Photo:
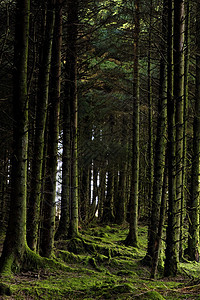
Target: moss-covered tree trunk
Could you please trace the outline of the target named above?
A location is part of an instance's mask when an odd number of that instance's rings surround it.
[[[181,203],[183,184],[182,180],[184,179],[182,174],[183,170],[183,119],[184,99],[183,94],[184,90],[183,86],[184,82],[184,25],[184,0],[179,0],[174,2],[174,98],[176,109],[175,117],[176,131],[176,198],[177,220],[177,225],[176,223],[177,231],[177,247],[179,253],[180,247],[180,243],[179,239],[180,237]]]
[[[173,31],[173,1],[169,0],[168,3],[168,25],[167,42],[168,46],[167,49],[168,77],[167,79],[168,83],[167,94],[167,112],[168,134],[168,191],[168,216],[166,236],[166,252],[165,250],[166,257],[164,271],[165,276],[175,276],[177,272],[178,257],[177,244],[177,226],[176,187],[176,154],[175,131],[175,106],[173,94],[173,37],[172,39]]]
[[[151,274],[151,278],[155,278],[157,272],[158,264],[160,258],[160,254],[162,242],[162,238],[164,226],[166,209],[167,195],[167,158],[166,158],[164,174],[162,192],[160,207],[159,220],[159,221],[156,239],[155,241],[153,258],[152,261]]]
[[[69,101],[70,113],[70,193],[69,197],[70,219],[68,235],[70,238],[78,236],[78,147],[78,110],[77,87],[77,46],[78,24],[78,0],[73,1],[69,0],[68,3],[68,11],[67,34],[67,45],[66,66],[65,70],[67,78],[66,77],[65,96],[66,97],[65,101]]]
[[[200,58],[199,54],[200,48],[200,37],[199,33],[200,27],[200,17],[199,15],[200,3],[197,4],[196,12],[197,10],[196,19],[196,82],[195,105],[193,129],[193,147],[192,168],[191,189],[190,193],[189,210],[189,220],[190,220],[189,224],[188,247],[188,252],[190,260],[194,260],[199,261],[199,191],[200,193],[199,186],[200,162]]]
[[[127,246],[128,245],[137,246],[138,244],[138,232],[137,234],[138,226],[138,198],[139,176],[139,109],[140,105],[139,96],[139,44],[140,24],[139,7],[140,1],[136,0],[134,4],[135,11],[134,20],[134,41],[133,56],[134,62],[133,60],[134,65],[133,80],[133,122],[132,139],[133,137],[132,144],[132,171],[130,191],[130,198],[129,202],[130,212],[130,221],[129,232],[125,242]]]
[[[190,45],[190,34],[189,36],[190,28],[190,1],[188,0],[184,2],[186,7],[185,12],[185,31],[184,43],[185,47],[184,56],[184,94],[184,103],[183,114],[184,118],[183,123],[183,151],[182,174],[182,183],[181,208],[180,231],[180,240],[179,259],[180,261],[183,257],[183,251],[184,227],[183,229],[184,220],[186,213],[187,193],[189,189],[185,187],[187,187],[187,181],[188,177],[186,172],[188,167],[187,151],[188,125],[188,102],[189,104],[188,98],[189,94],[188,92],[189,70]]]
[[[152,56],[152,48],[151,50],[152,42],[152,8],[153,10],[152,4],[152,0],[150,2],[149,31],[148,52],[148,160],[147,173],[146,177],[148,180],[148,197],[149,217],[151,213],[152,202],[153,190],[153,166],[154,160],[153,151],[154,145],[153,124],[153,114],[152,112],[153,108],[152,103],[153,105],[152,84],[152,76],[151,72]]]
[[[62,18],[61,1],[57,0],[56,5],[55,12],[55,24],[52,53],[51,72],[50,96],[49,105],[48,132],[47,159],[46,164],[45,185],[44,192],[43,211],[42,234],[40,248],[41,246],[41,254],[46,257],[51,257],[53,253],[54,237],[55,226],[56,192],[57,172],[58,150],[59,128],[60,95],[61,77],[61,54],[62,32]]]
[[[14,66],[13,83],[14,87],[13,94],[13,149],[12,161],[11,182],[11,206],[7,231],[0,263],[0,273],[6,272],[9,273],[14,265],[18,267],[21,263],[26,245],[26,206],[27,184],[27,158],[28,136],[28,106],[27,83],[27,71],[28,49],[30,1],[28,0],[17,0],[16,5],[15,41],[14,50]]]
[[[42,169],[44,149],[44,138],[46,119],[47,113],[47,109],[49,90],[49,79],[51,62],[52,44],[53,39],[54,17],[54,0],[48,0],[47,7],[47,16],[45,32],[45,36],[42,48],[42,56],[40,68],[39,73],[38,83],[38,87],[36,119],[36,124],[34,142],[34,148],[32,174],[32,178],[30,188],[30,192],[28,212],[27,219],[27,241],[29,246],[32,250],[36,251],[37,246],[38,234],[38,229],[40,213],[41,191]]]
[[[148,245],[146,257],[147,262],[151,262],[155,255],[155,248],[157,244],[158,233],[158,229],[160,216],[160,210],[162,195],[163,182],[163,178],[165,163],[166,142],[167,108],[167,102],[166,97],[167,93],[166,88],[167,84],[166,79],[166,64],[165,60],[166,56],[166,44],[162,41],[166,41],[166,23],[167,25],[166,16],[166,1],[164,0],[163,3],[163,9],[162,32],[162,38],[161,45],[162,57],[160,63],[160,80],[158,109],[157,132],[156,136],[155,153],[154,170],[153,193],[151,211],[149,228]]]

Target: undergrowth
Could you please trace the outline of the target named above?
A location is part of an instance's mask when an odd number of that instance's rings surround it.
[[[128,233],[128,226],[112,226],[95,226],[81,232],[81,236],[76,239],[59,241],[55,243],[55,256],[54,260],[42,259],[42,261],[33,253],[27,253],[27,263],[19,274],[15,274],[12,278],[1,278],[0,291],[0,299],[86,299],[159,299],[200,299],[199,293],[200,283],[198,279],[199,273],[199,263],[181,263],[179,267],[179,275],[175,278],[163,278],[162,271],[162,265],[157,280],[150,280],[150,269],[142,265],[141,261],[146,252],[147,234],[147,228],[143,226],[139,226],[139,248],[127,247],[123,243]]]

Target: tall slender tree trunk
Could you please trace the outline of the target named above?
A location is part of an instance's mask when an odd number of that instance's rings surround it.
[[[89,219],[88,217],[89,209],[89,189],[90,181],[89,183],[90,175],[90,166],[86,165],[88,164],[83,164],[81,180],[80,195],[80,213],[82,222],[87,223]]]
[[[100,169],[100,174],[99,178],[100,182],[99,187],[99,201],[98,212],[98,216],[99,220],[102,220],[103,214],[103,208],[105,201],[105,193],[106,177],[106,172],[104,164],[103,167],[101,164]]]
[[[139,109],[140,104],[139,97],[139,44],[140,22],[139,7],[140,1],[136,0],[134,4],[135,9],[134,36],[134,44],[133,53],[134,57],[133,84],[133,129],[132,133],[133,137],[132,146],[132,172],[130,192],[130,198],[129,202],[130,212],[130,221],[129,232],[125,242],[126,245],[138,246],[138,232],[137,234],[138,226],[138,198],[139,176]]]
[[[66,100],[64,101],[69,101],[70,115],[70,193],[69,197],[70,219],[68,235],[70,238],[78,236],[78,148],[78,110],[77,87],[77,47],[78,25],[78,0],[69,0],[68,3],[67,41],[67,45],[66,66],[65,71],[67,76],[65,90],[65,94]]]
[[[160,207],[159,221],[157,235],[155,242],[154,251],[152,262],[151,274],[151,278],[155,278],[157,272],[158,264],[160,256],[160,252],[161,248],[162,240],[163,229],[165,220],[166,204],[167,196],[167,158],[166,158],[164,174],[163,183],[161,200]]]
[[[11,183],[11,206],[7,231],[0,263],[0,272],[3,273],[5,272],[10,273],[13,265],[20,267],[26,245],[26,206],[27,184],[27,158],[28,136],[28,106],[27,83],[27,72],[28,50],[29,26],[30,2],[29,0],[17,0],[16,5],[15,41],[14,52],[14,69],[13,81],[14,85],[13,96],[13,117],[14,121],[13,126],[13,153],[12,160]]]
[[[184,101],[184,55],[184,2],[183,0],[179,0],[174,2],[174,98],[176,109],[175,117],[176,131],[176,195],[177,223],[176,228],[177,226],[177,247],[179,253],[180,247],[180,231],[181,209],[181,203],[183,184],[182,180],[183,180],[183,128],[184,130],[183,123]]]
[[[200,162],[200,58],[199,54],[200,48],[200,38],[199,34],[200,26],[200,17],[199,15],[200,3],[197,3],[196,12],[197,10],[196,19],[196,82],[195,105],[195,113],[193,127],[193,150],[192,167],[191,190],[190,194],[189,211],[189,225],[188,248],[188,252],[190,260],[194,260],[199,261],[199,196],[200,188],[199,184]]]
[[[32,177],[30,189],[29,205],[28,209],[27,230],[27,241],[29,246],[32,250],[36,251],[37,246],[38,234],[38,229],[40,212],[41,192],[42,169],[44,149],[44,137],[46,120],[49,89],[49,78],[51,62],[52,44],[53,39],[54,17],[54,0],[48,0],[47,11],[47,16],[45,36],[44,42],[42,50],[42,58],[39,75],[39,89],[37,97],[36,125],[35,133],[34,150],[33,158],[34,162],[32,170]]]
[[[100,220],[104,223],[111,223],[114,221],[113,206],[113,201],[114,183],[114,173],[113,166],[111,165],[108,166],[109,169],[107,173],[107,191],[105,199],[104,197],[103,209],[103,213],[102,220]]]
[[[189,39],[189,35],[190,29],[189,31],[190,23],[190,5],[189,0],[186,0],[185,3],[186,8],[185,17],[185,34],[184,41],[185,39],[184,46],[185,44],[184,61],[184,103],[183,114],[184,118],[183,123],[183,154],[182,175],[182,186],[181,205],[181,209],[180,230],[180,241],[179,260],[181,260],[183,256],[183,239],[184,235],[183,230],[183,224],[186,213],[187,191],[188,189],[186,188],[187,184],[187,178],[186,174],[187,168],[187,139],[188,117],[188,89],[189,67],[190,45]]]
[[[118,186],[117,197],[115,200],[115,221],[116,223],[121,225],[122,224],[125,222],[125,206],[126,202],[125,195],[126,187],[125,189],[126,177],[127,165],[125,162],[124,166],[121,166],[121,170],[119,172],[119,181]]]
[[[62,179],[61,200],[61,213],[59,225],[58,229],[55,236],[55,239],[63,238],[67,238],[69,226],[70,214],[69,208],[70,186],[70,142],[69,144],[70,136],[70,104],[68,100],[66,100],[63,104],[62,122],[63,126],[63,135],[62,140],[63,144],[62,163]]]
[[[153,138],[154,140],[153,131],[153,116],[152,112],[153,108],[152,103],[153,99],[152,90],[152,82],[151,67],[152,53],[151,55],[152,49],[151,50],[152,39],[152,0],[150,2],[150,10],[149,31],[149,42],[148,49],[148,167],[147,171],[148,185],[148,192],[149,212],[149,216],[151,213],[152,202],[153,190],[153,163],[154,159],[153,154]]]
[[[168,74],[167,103],[168,143],[168,218],[166,236],[166,252],[165,250],[166,257],[164,271],[165,276],[176,275],[177,271],[178,258],[177,245],[177,224],[176,191],[176,160],[175,127],[175,106],[173,94],[173,38],[173,0],[168,0],[168,31],[167,42],[168,46],[167,51]]]
[[[157,131],[155,149],[154,173],[153,190],[153,194],[151,210],[150,222],[149,226],[148,247],[146,256],[145,260],[149,264],[155,255],[155,249],[157,244],[158,234],[159,221],[160,217],[160,209],[162,196],[163,182],[163,177],[165,165],[166,140],[167,106],[167,101],[166,97],[167,93],[166,86],[167,88],[166,75],[166,64],[165,60],[166,54],[165,47],[166,49],[165,43],[163,43],[163,40],[166,41],[166,29],[167,19],[166,21],[167,9],[166,0],[163,0],[163,9],[162,32],[162,39],[161,45],[162,57],[160,63],[160,82],[159,95],[158,110]]]
[[[52,52],[51,73],[51,82],[50,86],[51,88],[50,92],[48,130],[47,160],[46,164],[45,185],[44,193],[43,210],[42,234],[41,247],[41,251],[42,255],[47,257],[51,257],[53,253],[54,238],[55,224],[55,211],[57,172],[58,150],[59,126],[60,97],[61,73],[61,54],[62,32],[62,16],[61,1],[57,0],[56,5],[55,12],[55,24],[53,44]]]

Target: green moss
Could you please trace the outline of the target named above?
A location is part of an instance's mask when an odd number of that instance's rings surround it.
[[[56,256],[62,260],[67,263],[80,263],[82,259],[79,255],[75,255],[74,253],[67,251],[62,250],[58,250],[56,253]]]
[[[148,300],[164,300],[165,298],[160,294],[156,291],[149,291],[141,295],[135,297],[135,299]]]
[[[135,290],[133,286],[127,283],[122,284],[118,285],[117,285],[112,288],[112,292],[117,294],[124,293],[131,293]]]
[[[6,285],[8,284],[0,283],[0,294],[1,296],[8,295],[6,296],[11,296],[12,293],[11,290],[10,286]]]
[[[27,247],[25,252],[24,257],[23,268],[26,270],[38,270],[42,268],[43,269],[47,269],[49,268],[53,270],[60,270],[71,271],[72,269],[64,264],[63,261],[57,261],[54,259],[50,259],[43,257],[42,257],[31,250]]]
[[[56,242],[55,247],[55,255],[54,259],[43,258],[28,249],[24,257],[23,274],[18,273],[15,278],[3,277],[3,283],[9,287],[12,292],[12,297],[17,300],[26,299],[57,299],[79,299],[117,299],[165,299],[156,291],[160,291],[169,300],[181,299],[182,295],[181,290],[183,283],[172,281],[149,280],[150,273],[150,269],[140,263],[141,258],[145,253],[147,231],[145,227],[139,228],[139,242],[141,236],[141,248],[139,249],[124,246],[120,241],[125,239],[128,231],[126,227],[115,226],[89,228],[81,237],[70,240]],[[197,263],[180,264],[182,270],[181,281],[185,277],[192,272],[197,275],[199,272]],[[99,236],[100,232],[106,235],[102,238],[94,239],[95,234]],[[190,291],[196,292],[196,289]],[[73,268],[69,266],[73,264]]]
[[[138,276],[134,271],[128,270],[121,270],[117,272],[117,276],[126,277],[127,276],[131,276],[138,277]]]
[[[6,258],[3,262],[1,268],[1,276],[5,277],[9,276],[8,277],[12,276],[13,267],[14,269],[15,267],[14,263],[13,265],[14,259],[14,254],[12,253],[11,255],[6,257]]]

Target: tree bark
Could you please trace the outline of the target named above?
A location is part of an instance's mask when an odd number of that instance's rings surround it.
[[[182,186],[181,205],[181,209],[180,230],[180,242],[179,259],[180,261],[183,257],[183,242],[184,232],[183,225],[186,214],[187,192],[189,189],[186,188],[187,184],[187,178],[186,173],[188,165],[187,153],[188,123],[188,98],[189,94],[188,91],[189,69],[190,46],[189,36],[190,29],[190,5],[189,0],[186,0],[185,3],[186,7],[185,18],[185,32],[184,43],[185,47],[184,56],[184,103],[183,114],[184,118],[183,123],[183,153],[182,174]]]
[[[155,253],[155,248],[157,243],[157,239],[159,223],[160,213],[160,208],[162,196],[163,182],[163,177],[165,165],[166,140],[166,136],[167,114],[167,101],[166,97],[167,93],[166,86],[167,88],[166,75],[166,64],[165,59],[166,55],[165,46],[163,40],[166,41],[166,26],[167,22],[166,17],[166,0],[163,0],[163,9],[162,32],[162,39],[161,45],[162,57],[160,63],[160,82],[159,95],[158,110],[157,131],[155,149],[154,174],[153,189],[153,193],[151,211],[150,222],[149,226],[148,247],[146,257],[145,259],[149,265]]]
[[[70,198],[69,196],[70,201],[69,205],[70,211],[70,221],[69,226],[68,237],[70,238],[78,236],[78,148],[78,110],[77,87],[77,51],[78,21],[78,0],[73,1],[69,0],[68,3],[68,18],[67,27],[68,25],[67,34],[67,46],[68,46],[66,58],[66,67],[65,71],[67,76],[65,90],[66,101],[69,101],[70,113]]]
[[[168,80],[167,97],[167,112],[168,134],[168,218],[166,236],[166,252],[165,250],[166,257],[164,271],[165,276],[175,276],[177,272],[178,257],[177,246],[177,220],[176,197],[176,155],[175,132],[175,106],[173,94],[173,75],[174,71],[173,68],[173,38],[172,40],[173,32],[173,1],[169,0],[168,3],[168,29],[167,40],[168,46],[167,51],[168,75],[167,82]]]
[[[53,254],[54,236],[55,226],[56,192],[57,172],[58,150],[59,128],[60,95],[61,75],[61,55],[62,33],[62,16],[61,1],[57,0],[55,10],[55,25],[53,42],[52,53],[51,72],[51,76],[49,108],[48,134],[47,157],[46,168],[43,210],[42,234],[41,249],[41,254],[46,257],[51,257]]]
[[[13,95],[13,117],[14,121],[13,126],[13,152],[12,159],[11,182],[11,207],[9,217],[9,221],[0,264],[0,272],[3,273],[5,272],[10,273],[13,266],[20,267],[25,249],[26,245],[26,206],[27,184],[27,158],[28,136],[28,106],[27,83],[27,72],[28,50],[29,26],[30,2],[29,0],[18,0],[16,3],[16,12],[15,35],[13,79],[14,88]]]
[[[177,252],[181,251],[180,246],[180,231],[181,209],[181,203],[183,184],[182,179],[183,181],[183,120],[184,98],[183,94],[184,92],[184,29],[184,0],[179,0],[174,2],[174,98],[176,109],[175,117],[176,131],[176,199],[177,221],[176,227],[177,243]]]
[[[32,177],[30,189],[29,205],[28,209],[27,220],[27,241],[29,246],[32,250],[36,251],[37,247],[38,233],[38,229],[40,213],[41,191],[42,169],[44,149],[44,138],[46,119],[47,113],[47,109],[49,90],[49,78],[51,62],[52,44],[53,39],[54,17],[54,0],[48,0],[47,13],[47,19],[45,35],[44,44],[42,50],[42,59],[39,74],[38,83],[39,89],[37,97],[36,125],[35,131],[34,144],[34,154],[33,160],[34,162],[32,170]]]
[[[140,107],[139,109],[140,104],[139,97],[139,44],[140,22],[139,7],[140,1],[136,0],[134,5],[135,7],[135,19],[134,26],[135,24],[134,35],[134,44],[133,53],[134,57],[133,84],[133,127],[132,134],[133,138],[132,143],[132,172],[131,181],[129,206],[130,208],[130,221],[129,232],[125,242],[126,245],[131,245],[137,247],[138,245],[138,232],[137,234],[138,226],[138,198],[139,176],[139,113]]]
[[[192,167],[191,190],[190,194],[189,211],[189,226],[188,245],[188,249],[189,259],[199,261],[199,190],[199,184],[200,162],[200,58],[199,54],[200,48],[200,37],[198,33],[200,29],[200,17],[198,11],[200,8],[200,3],[197,3],[196,12],[197,10],[196,19],[196,82],[195,105],[195,113],[193,127],[193,150]]]

